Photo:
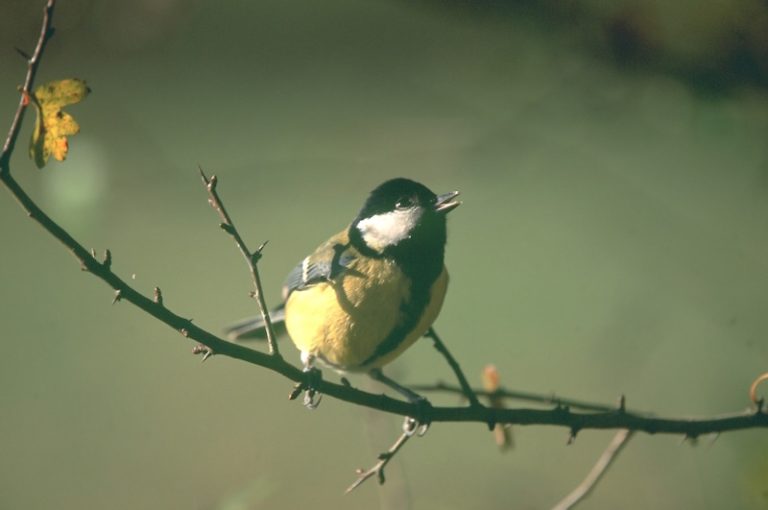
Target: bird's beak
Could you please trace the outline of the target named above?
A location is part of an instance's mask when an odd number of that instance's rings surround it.
[[[445,214],[459,206],[463,202],[455,200],[454,199],[459,195],[459,191],[453,191],[438,196],[434,208],[435,212],[441,213]]]

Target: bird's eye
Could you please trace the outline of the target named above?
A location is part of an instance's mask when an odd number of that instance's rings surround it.
[[[410,197],[402,197],[396,202],[395,207],[400,210],[409,208],[413,206],[414,204],[414,200]]]

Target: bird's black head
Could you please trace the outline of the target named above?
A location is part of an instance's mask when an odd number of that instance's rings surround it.
[[[438,196],[425,186],[417,182],[403,178],[397,178],[385,182],[373,190],[350,228],[350,239],[358,249],[370,256],[392,258],[402,265],[422,266],[425,259],[432,259],[442,269],[444,247],[446,240],[446,214],[460,204],[455,198],[459,192],[453,192]]]

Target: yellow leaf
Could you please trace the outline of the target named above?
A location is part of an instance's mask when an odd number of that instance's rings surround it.
[[[82,101],[90,91],[84,80],[76,79],[63,79],[49,82],[36,88],[31,98],[37,113],[35,127],[30,142],[29,153],[38,168],[43,168],[52,154],[57,161],[62,161],[66,158],[68,150],[68,142],[67,137],[79,133],[79,126],[72,116],[61,110],[65,106]]]

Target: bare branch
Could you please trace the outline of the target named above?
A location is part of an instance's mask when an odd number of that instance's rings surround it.
[[[540,394],[529,392],[511,390],[501,387],[492,391],[480,389],[471,389],[478,397],[492,398],[496,398],[525,401],[578,409],[601,412],[609,412],[621,410],[621,405],[618,407],[567,398],[559,397],[554,394]],[[439,392],[455,394],[464,396],[464,391],[462,388],[442,382],[438,382],[434,384],[411,385],[410,387],[415,391],[424,393]]]
[[[568,510],[572,508],[587,497],[605,473],[617,456],[633,435],[631,431],[624,429],[617,432],[610,443],[586,477],[573,491],[556,505],[552,510]]]
[[[442,341],[433,327],[430,327],[425,336],[429,337],[433,340],[434,346],[443,356],[453,371],[462,389],[462,392],[469,401],[472,407],[482,406],[473,390],[469,384],[458,363]]]
[[[43,12],[43,20],[40,33],[32,56],[27,58],[27,71],[23,85],[20,89],[21,95],[20,100],[0,155],[0,175],[10,174],[10,158],[14,150],[31,92],[43,52],[48,41],[53,36],[52,17],[56,0],[48,0]],[[17,49],[22,55],[27,56],[24,52]]]
[[[378,455],[378,462],[373,466],[367,470],[361,469],[357,469],[358,478],[346,489],[345,494],[349,494],[367,480],[376,474],[379,484],[385,484],[385,478],[384,469],[395,455],[416,432],[419,425],[417,421],[407,417],[403,425],[403,432],[386,452],[383,452]]]
[[[200,174],[209,196],[209,203],[218,214],[222,222],[221,226],[233,239],[248,264],[254,287],[252,296],[257,301],[260,313],[264,322],[270,353],[277,358],[281,358],[276,340],[276,336],[265,300],[263,296],[263,289],[257,264],[267,243],[263,242],[254,253],[249,250],[232,220],[218,194],[217,187],[218,180],[214,174],[209,179],[203,171],[202,167],[199,167]]]

